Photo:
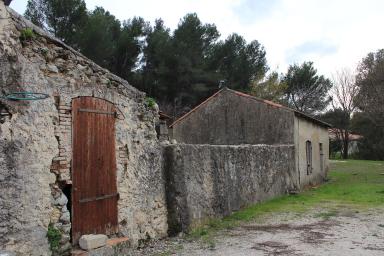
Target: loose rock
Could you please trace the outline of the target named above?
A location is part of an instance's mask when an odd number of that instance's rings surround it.
[[[105,246],[108,238],[106,235],[98,234],[96,235],[84,235],[80,237],[79,242],[80,248],[81,248],[88,251],[93,249]]]

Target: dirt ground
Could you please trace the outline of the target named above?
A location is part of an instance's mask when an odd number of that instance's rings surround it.
[[[314,210],[308,213],[299,215],[287,214],[275,214],[252,223],[247,223],[233,229],[220,231],[209,239],[192,241],[181,238],[173,238],[151,243],[144,249],[136,251],[135,255],[173,255],[190,256],[199,255],[216,256],[229,255],[233,256],[248,255],[321,255],[353,256],[358,255],[384,255],[384,209],[368,210],[362,211],[351,210],[341,208],[335,211],[328,211]]]

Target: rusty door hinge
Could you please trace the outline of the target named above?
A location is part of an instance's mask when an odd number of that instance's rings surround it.
[[[119,199],[119,193],[114,193],[112,194],[106,195],[95,197],[86,198],[82,199],[79,200],[79,203],[85,203],[95,201],[107,199],[114,197],[118,197],[116,198]]]

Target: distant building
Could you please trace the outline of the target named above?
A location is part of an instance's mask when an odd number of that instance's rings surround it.
[[[354,154],[359,152],[358,143],[364,137],[361,135],[353,133],[349,133],[348,136],[349,140],[348,147],[348,153],[349,155]],[[342,141],[341,134],[343,131],[343,130],[335,128],[331,128],[330,130],[329,128],[329,138],[331,142],[333,142]],[[343,146],[342,142],[341,145],[342,146]]]
[[[326,176],[329,167],[328,158],[329,145],[328,130],[330,125],[298,111],[270,101],[260,99],[228,88],[224,88],[213,95],[198,106],[177,120],[171,125],[172,131],[172,136],[178,143],[195,144],[228,145],[256,144],[279,145],[294,145],[296,177],[295,178],[297,187],[303,187],[307,185],[321,183]]]

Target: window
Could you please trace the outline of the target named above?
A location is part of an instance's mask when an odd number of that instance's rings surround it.
[[[321,143],[319,143],[320,160],[320,171],[323,172],[324,170],[324,157],[323,148],[323,144]]]
[[[311,141],[307,140],[306,143],[306,155],[307,171],[307,175],[311,174],[312,172],[312,145]]]

